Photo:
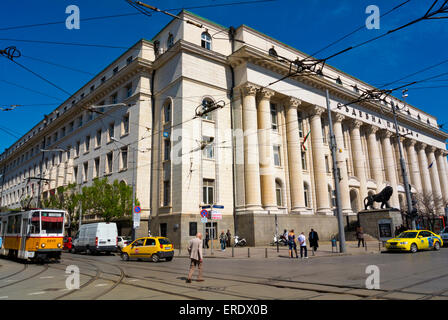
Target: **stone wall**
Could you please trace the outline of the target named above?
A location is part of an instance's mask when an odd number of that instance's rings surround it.
[[[403,223],[400,211],[394,210],[385,209],[383,210],[365,210],[359,212],[359,222],[362,228],[363,228],[363,232],[372,236],[375,238],[379,239],[378,221],[382,219],[391,219],[392,221],[391,230],[392,228],[392,237],[396,227],[402,225]]]
[[[288,230],[293,229],[296,235],[304,232],[307,238],[311,228],[318,232],[320,240],[330,240],[333,235],[338,235],[338,226],[336,216],[312,215],[288,215],[277,215],[279,233],[283,233],[284,228]],[[272,241],[276,230],[275,219],[275,215],[251,214],[243,214],[237,216],[237,231],[239,236],[245,238],[249,246],[262,246],[269,245]]]

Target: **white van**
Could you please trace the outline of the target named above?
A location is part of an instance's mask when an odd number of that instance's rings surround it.
[[[117,247],[118,235],[116,223],[112,222],[101,222],[99,223],[85,224],[81,226],[73,241],[72,246],[71,252],[74,253],[81,252],[85,252],[88,254],[103,252],[109,253],[117,251]]]

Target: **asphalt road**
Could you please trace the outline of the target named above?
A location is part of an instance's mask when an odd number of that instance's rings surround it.
[[[362,299],[448,299],[448,248],[443,248],[439,251],[419,252],[415,254],[388,253],[346,256],[316,257],[305,260],[279,257],[266,258],[244,258],[234,259],[206,258],[204,262],[204,282],[193,282],[189,284],[185,282],[190,260],[176,256],[171,262],[121,261],[119,255],[88,256],[83,254],[64,253],[61,262],[42,265],[34,264],[25,264],[5,259],[0,259],[0,300],[21,299],[84,299],[93,300],[110,299],[131,300],[148,299],[155,300],[198,299],[231,300],[260,299],[314,300],[319,299],[357,300]],[[379,270],[380,289],[366,290],[366,268],[371,265],[377,266]],[[67,289],[66,284],[67,275],[66,268],[74,265],[80,269],[80,288],[76,290]]]

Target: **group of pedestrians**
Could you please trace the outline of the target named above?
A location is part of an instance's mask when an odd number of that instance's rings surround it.
[[[293,252],[295,253],[295,257],[298,258],[297,248],[297,244],[299,245],[300,249],[300,255],[301,259],[308,259],[307,240],[303,231],[297,238],[297,243],[296,242],[296,236],[293,228],[288,233],[285,228],[284,232],[284,236],[287,240],[289,248],[289,257],[294,258]],[[312,229],[311,230],[308,238],[310,243],[310,247],[314,251],[316,251],[318,247],[318,239],[319,241],[318,233]]]
[[[230,247],[231,245],[231,234],[229,228],[225,234],[224,231],[221,232],[220,237],[221,251],[225,251],[226,247]]]

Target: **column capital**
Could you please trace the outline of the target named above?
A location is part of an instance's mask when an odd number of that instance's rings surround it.
[[[309,108],[309,113],[310,113],[312,117],[319,116],[319,117],[325,112],[325,108],[322,107],[317,105],[314,105]]]
[[[438,156],[442,156],[444,155],[444,151],[445,151],[447,150],[440,149],[436,149],[435,154],[438,158]]]
[[[258,94],[259,93],[261,99],[267,99],[269,100],[275,93],[274,91],[269,89],[263,88],[262,88],[258,90]]]
[[[287,107],[295,108],[297,109],[300,104],[301,106],[302,101],[299,99],[289,96],[291,97],[287,97],[283,100]]]
[[[240,86],[240,88],[242,91],[244,96],[255,96],[257,92],[258,88],[258,87],[250,83],[247,83]]]
[[[424,150],[427,146],[425,143],[421,142],[417,142],[416,145],[415,144],[417,150],[421,150],[422,149]]]
[[[392,137],[393,133],[390,131],[386,129],[381,129],[380,131],[382,139],[383,138],[385,138],[390,139]]]
[[[349,122],[350,124],[350,128],[352,129],[356,129],[354,128],[359,129],[364,123],[362,121],[353,119]]]
[[[434,146],[427,146],[426,149],[427,152],[429,153],[433,153],[438,149]]]
[[[405,146],[410,147],[414,147],[416,145],[417,141],[413,139],[407,138],[405,138],[404,141]]]
[[[345,118],[346,120],[346,116],[340,113],[335,113],[335,121],[338,122],[342,122]]]
[[[372,134],[376,134],[376,131],[377,133],[380,129],[379,127],[371,125],[370,124],[367,128],[367,132],[369,135]]]

